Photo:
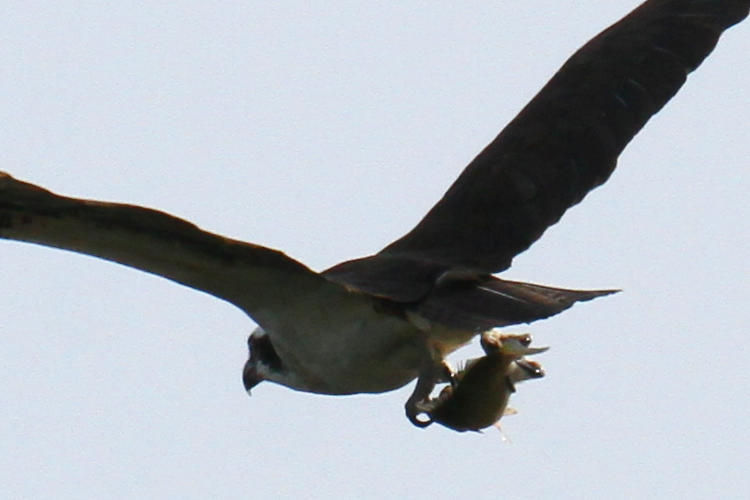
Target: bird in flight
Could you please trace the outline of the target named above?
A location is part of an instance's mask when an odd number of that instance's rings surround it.
[[[411,231],[373,255],[341,263],[318,273],[279,251],[209,233],[184,220],[159,211],[132,205],[68,198],[0,173],[0,237],[60,248],[95,256],[146,271],[226,300],[246,312],[258,325],[248,339],[249,357],[243,369],[243,382],[248,392],[261,381],[274,382],[296,390],[333,395],[387,392],[418,380],[405,406],[407,418],[418,427],[430,424],[419,416],[436,384],[451,379],[445,356],[491,329],[548,318],[578,303],[609,294],[614,290],[579,291],[504,280],[493,275],[509,268],[513,258],[531,245],[572,206],[610,176],[623,149],[652,116],[663,107],[714,48],[722,32],[748,16],[750,0],[648,0],[579,49],[518,115],[465,169],[441,199]]]

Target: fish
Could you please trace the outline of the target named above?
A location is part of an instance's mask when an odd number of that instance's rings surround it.
[[[504,415],[516,412],[508,408],[509,397],[516,391],[516,384],[522,381],[544,377],[545,373],[541,365],[537,362],[526,359],[525,356],[545,352],[549,347],[530,347],[532,339],[529,334],[513,335],[503,334],[494,329],[481,335],[481,345],[486,355],[468,361],[453,376],[449,385],[445,387],[437,397],[422,405],[420,409],[428,416],[427,424],[436,423],[458,432],[477,431],[496,425]]]

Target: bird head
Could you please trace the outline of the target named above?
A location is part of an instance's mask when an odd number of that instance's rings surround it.
[[[243,368],[243,384],[249,396],[252,389],[258,384],[264,380],[268,379],[267,374],[281,372],[283,368],[281,360],[274,348],[267,333],[262,328],[258,327],[251,334],[248,339],[249,356]]]

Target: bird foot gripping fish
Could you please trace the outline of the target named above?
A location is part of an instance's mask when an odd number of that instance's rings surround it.
[[[527,360],[524,356],[545,352],[547,347],[532,348],[530,335],[504,335],[492,329],[481,336],[481,345],[487,355],[467,361],[463,367],[451,377],[451,383],[442,390],[438,397],[421,402],[418,406],[421,411],[429,417],[425,425],[435,422],[459,432],[480,430],[490,426],[497,425],[502,416],[514,412],[507,407],[511,393],[515,392],[515,384],[528,379],[544,377],[544,371],[539,363]]]

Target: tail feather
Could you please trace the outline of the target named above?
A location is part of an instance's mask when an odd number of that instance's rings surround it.
[[[416,306],[416,312],[429,320],[447,327],[480,332],[493,328],[522,323],[528,323],[555,315],[569,308],[577,302],[590,300],[615,293],[620,290],[573,290],[549,287],[535,284],[503,280],[493,277],[489,277],[480,281],[458,281],[444,284],[435,288],[430,295]]]

